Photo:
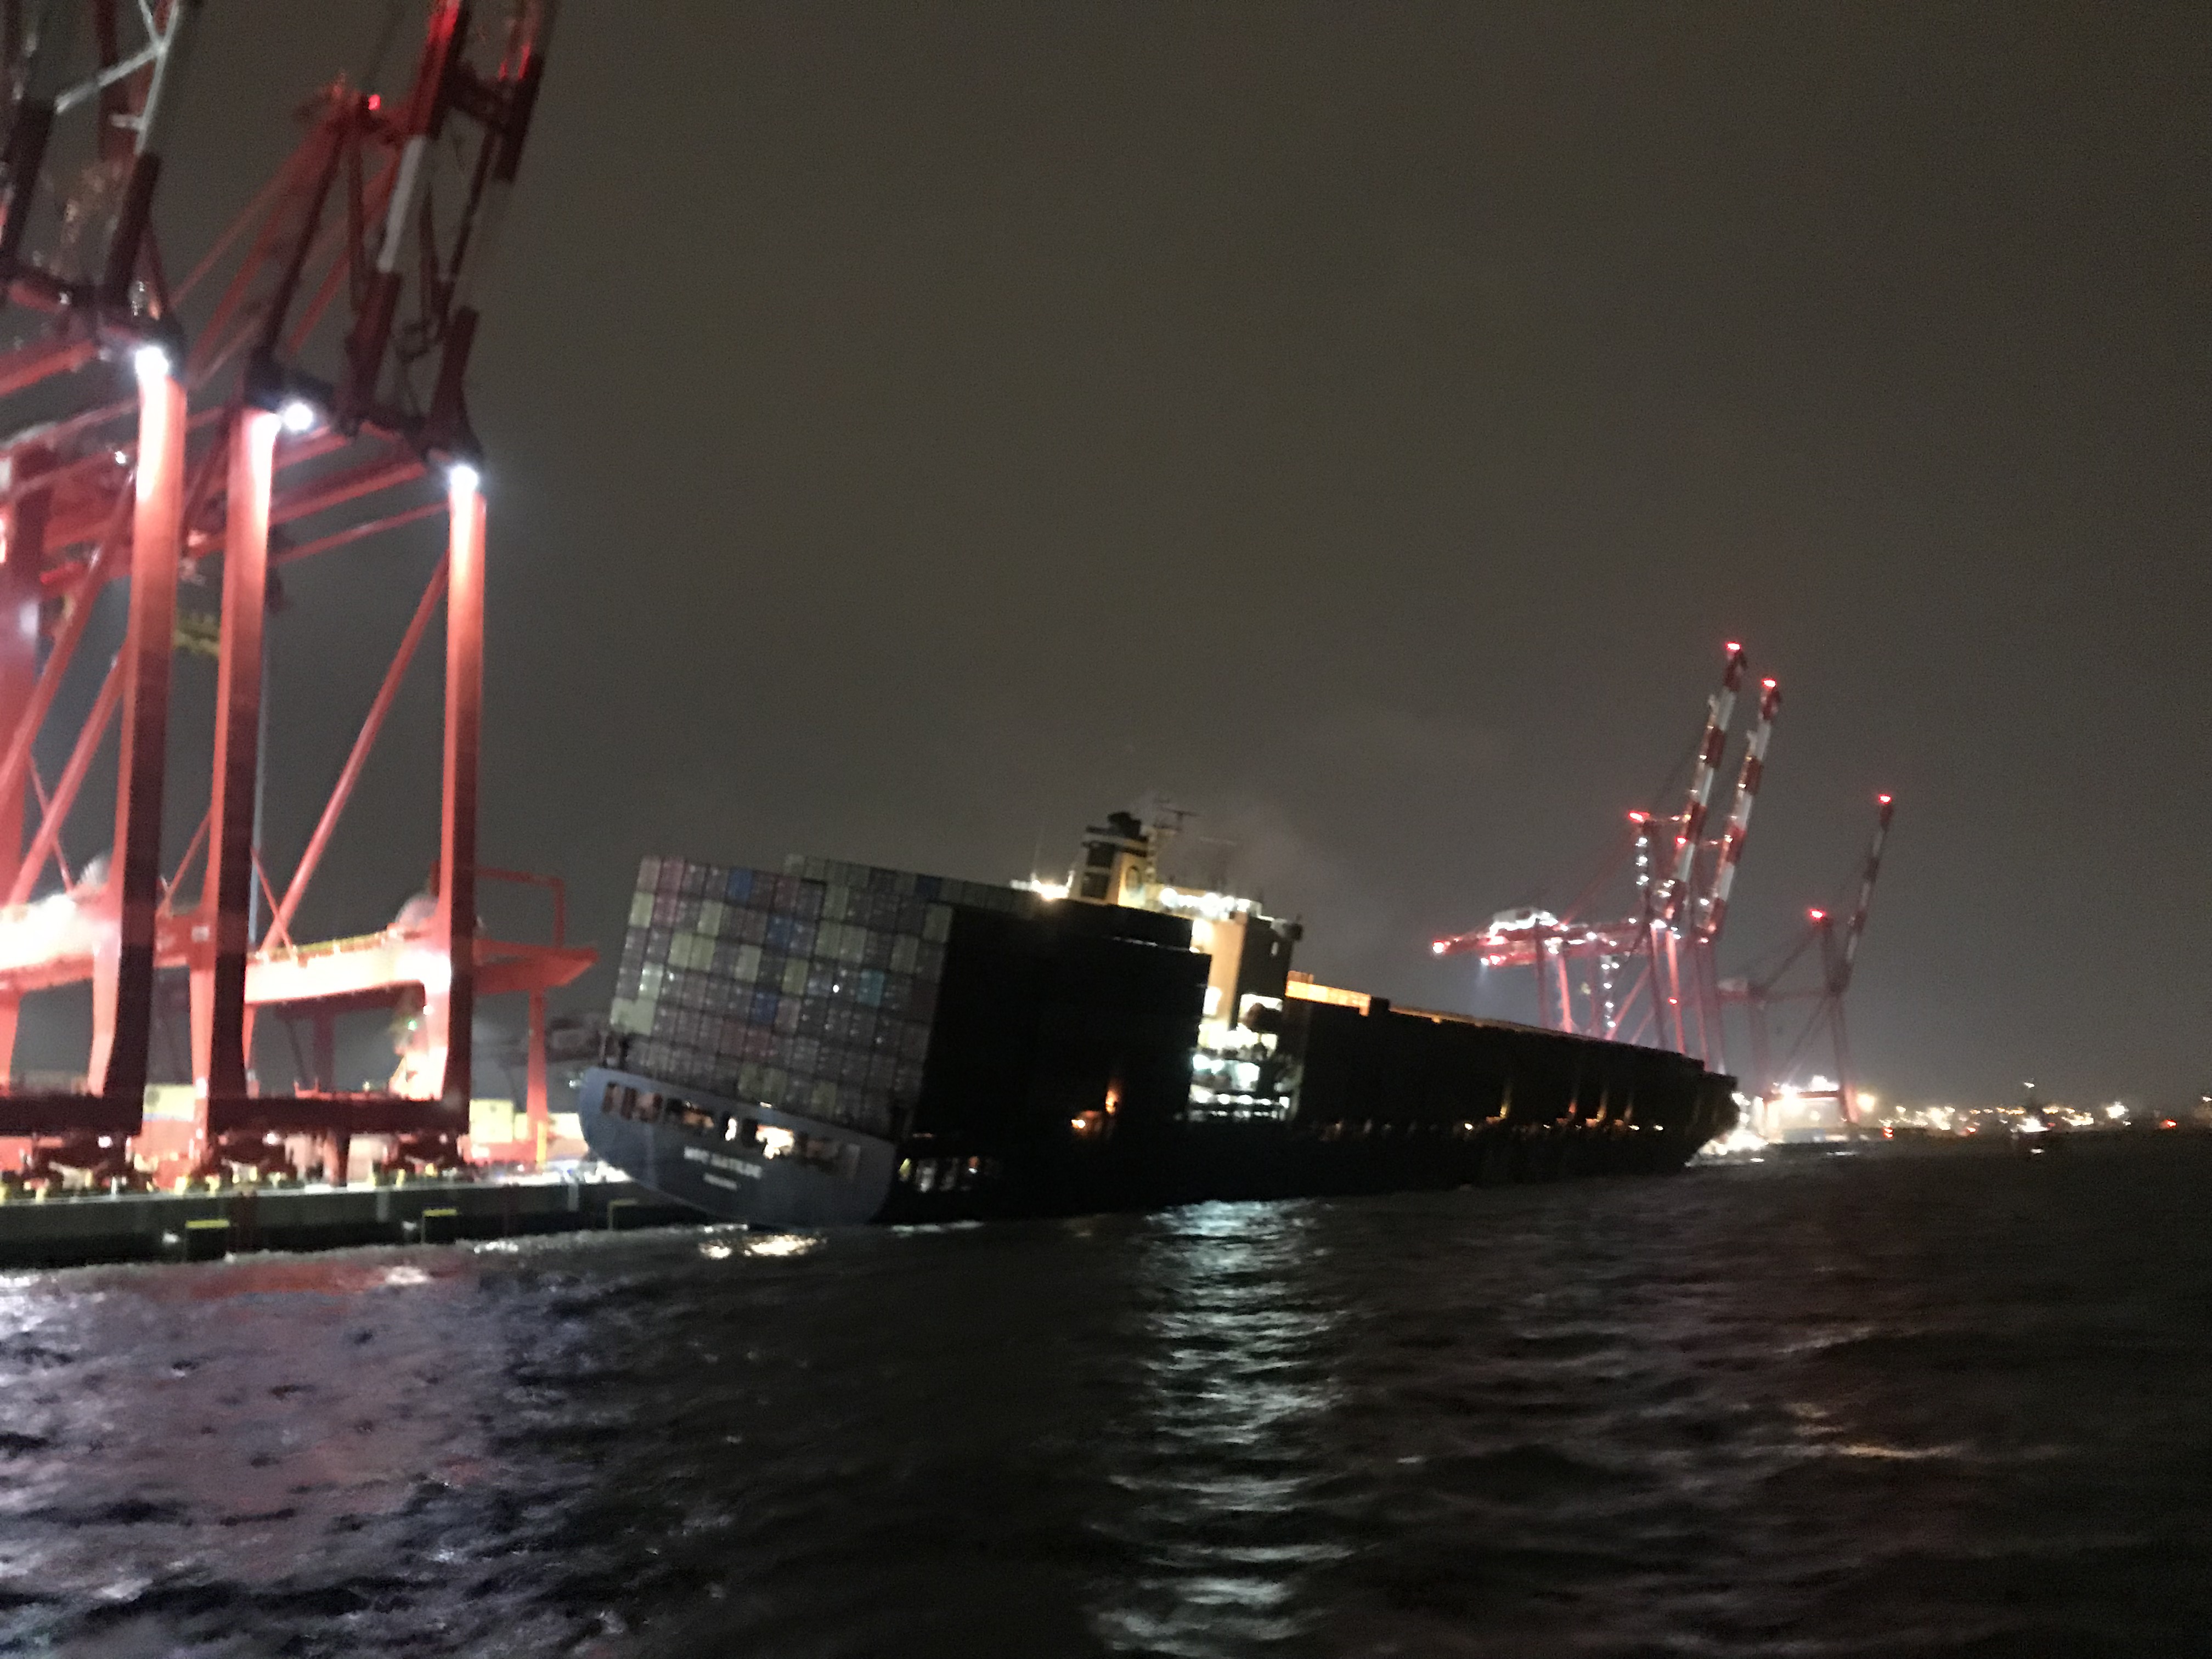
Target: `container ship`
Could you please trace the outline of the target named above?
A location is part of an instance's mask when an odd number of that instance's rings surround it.
[[[793,858],[780,872],[650,856],[642,861],[610,1018],[608,1053],[580,1082],[579,1120],[594,1155],[644,1185],[724,1219],[778,1228],[1151,1209],[1195,1200],[1347,1194],[1673,1170],[1735,1125],[1734,1081],[1680,1054],[1425,1010],[1316,982],[1291,965],[1303,929],[1243,897],[1163,881],[1160,828],[1119,812],[1090,831],[1066,883],[983,884],[823,859]]]

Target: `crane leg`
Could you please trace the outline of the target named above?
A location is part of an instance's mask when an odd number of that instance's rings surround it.
[[[161,895],[161,842],[178,565],[181,544],[186,395],[167,364],[147,351],[139,360],[140,418],[127,625],[124,649],[123,714],[115,826],[109,875],[100,903],[105,926],[94,951],[93,1048],[88,1069],[88,1089],[115,1102],[143,1103],[148,1073],[155,971],[155,918]]]
[[[48,493],[39,491],[19,498],[0,520],[0,732],[12,732],[30,716],[39,678],[40,622]],[[0,893],[13,887],[24,855],[28,800],[26,778],[20,770],[0,797]],[[0,996],[0,1083],[11,1077],[21,995],[12,992]],[[51,461],[41,450],[17,456],[7,482],[19,485],[47,469]]]
[[[455,466],[449,484],[449,544],[447,555],[446,718],[438,935],[447,965],[445,985],[426,987],[426,1016],[433,1053],[443,1055],[441,1097],[456,1137],[466,1132],[471,1087],[471,1031],[474,1002],[478,755],[481,708],[485,504],[471,472]]]
[[[236,416],[231,441],[210,835],[202,914],[212,919],[212,935],[197,947],[191,968],[193,1073],[205,1137],[207,1102],[243,1097],[247,1092],[244,1020],[244,993],[254,872],[252,865],[270,505],[278,416],[248,407]]]

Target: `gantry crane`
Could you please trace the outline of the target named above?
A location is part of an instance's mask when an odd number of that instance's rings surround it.
[[[1823,908],[1808,909],[1806,927],[1771,968],[1757,975],[1722,981],[1717,988],[1722,1001],[1744,1007],[1752,1063],[1748,1082],[1756,1094],[1771,1097],[1815,1041],[1825,1033],[1832,1063],[1833,1097],[1844,1123],[1859,1121],[1856,1081],[1849,1042],[1844,1007],[1893,815],[1893,796],[1884,793],[1876,797],[1876,822],[1863,860],[1853,907],[1839,932],[1833,913]],[[1778,1066],[1772,1065],[1771,1010],[1780,1005],[1808,1002],[1814,1006]],[[1817,981],[1791,984],[1801,962],[1817,962]],[[1826,1091],[1799,1089],[1799,1098],[1822,1098]]]
[[[1562,916],[1532,909],[1507,912],[1480,930],[1433,940],[1433,955],[1477,954],[1486,966],[1534,969],[1540,1023],[1561,1030],[1671,1048],[1725,1067],[1724,1037],[1714,963],[1780,703],[1778,683],[1765,678],[1723,832],[1717,841],[1706,836],[1714,789],[1749,665],[1740,642],[1729,641],[1721,684],[1709,699],[1681,807],[1673,815],[1632,811],[1627,843]],[[1632,861],[1632,912],[1616,921],[1585,921],[1584,913],[1599,907],[1624,861]]]
[[[342,1180],[349,1136],[390,1134],[410,1157],[442,1162],[468,1125],[474,1003],[502,990],[527,994],[533,1038],[530,1110],[544,1145],[543,998],[593,959],[566,941],[555,889],[552,940],[527,943],[481,936],[477,883],[514,875],[478,865],[477,818],[487,503],[463,386],[478,321],[476,295],[532,121],[551,20],[550,0],[514,0],[492,15],[459,0],[433,0],[410,83],[389,109],[377,91],[333,82],[310,102],[305,138],[230,228],[174,285],[155,228],[156,191],[191,187],[164,157],[176,82],[202,0],[0,0],[8,137],[0,155],[0,296],[27,326],[0,360],[0,1070],[9,1074],[21,999],[73,981],[92,986],[93,1040],[81,1088],[11,1088],[0,1097],[0,1134],[27,1141],[24,1157],[118,1172],[157,1156],[198,1173],[266,1159],[272,1141],[312,1136]],[[447,545],[377,690],[308,844],[279,896],[263,861],[254,821],[270,569],[442,514]],[[380,930],[334,941],[300,941],[290,930],[408,666],[442,606],[446,705],[434,902]],[[249,1064],[256,1011],[303,1012],[316,1018],[416,999],[423,1008],[419,1061],[381,1092],[261,1091]],[[222,573],[212,764],[202,827],[173,863],[161,845],[164,796],[195,780],[167,759],[179,565],[217,558]],[[33,757],[104,586],[129,583],[123,645],[51,787]],[[182,1125],[144,1119],[156,974],[189,975],[194,1110]],[[103,877],[70,872],[59,841],[110,724],[120,724],[112,848]],[[59,887],[37,896],[50,863]]]

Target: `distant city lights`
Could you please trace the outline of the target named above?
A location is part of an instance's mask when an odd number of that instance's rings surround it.
[[[1893,1139],[1901,1133],[1961,1137],[2018,1134],[2038,1135],[2056,1131],[2110,1130],[2128,1127],[2137,1121],[2135,1110],[2120,1100],[2081,1108],[2035,1096],[2017,1104],[1966,1106],[1948,1103],[1911,1105],[1891,1102],[1873,1090],[1856,1089],[1851,1101],[1860,1130]],[[1801,1082],[1778,1085],[1768,1097],[1745,1097],[1741,1104],[1746,1129],[1763,1141],[1794,1138],[1834,1139],[1850,1133],[1842,1117],[1840,1085],[1826,1076],[1814,1075]],[[2203,1115],[2212,1127],[2212,1109]]]

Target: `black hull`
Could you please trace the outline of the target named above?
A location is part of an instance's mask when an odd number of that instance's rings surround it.
[[[1212,1200],[1262,1200],[1368,1194],[1674,1171],[1728,1125],[1698,1121],[1665,1130],[1626,1123],[1571,1120],[1538,1124],[1379,1125],[1360,1134],[1274,1122],[1178,1123],[1101,1146],[1041,1143],[992,1158],[939,1158],[927,1136],[896,1143],[819,1120],[715,1097],[632,1073],[595,1070],[586,1075],[579,1104],[586,1138],[597,1155],[635,1180],[721,1220],[781,1228],[879,1223],[901,1224],[1146,1210]],[[741,1150],[727,1127],[760,1122],[811,1143],[814,1161]],[[606,1108],[624,1090],[684,1105],[696,1114],[688,1122],[672,1113],[647,1122]]]
[[[890,1141],[834,1125],[661,1082],[635,1073],[592,1069],[581,1082],[579,1107],[585,1138],[595,1156],[643,1185],[721,1219],[781,1228],[861,1224],[876,1218],[884,1208],[899,1164],[899,1148]],[[684,1101],[725,1123],[757,1123],[805,1140],[831,1143],[836,1152],[826,1159],[764,1156],[756,1144],[741,1145],[720,1131],[702,1133],[671,1116],[626,1115],[613,1104],[625,1090],[647,1097]]]

